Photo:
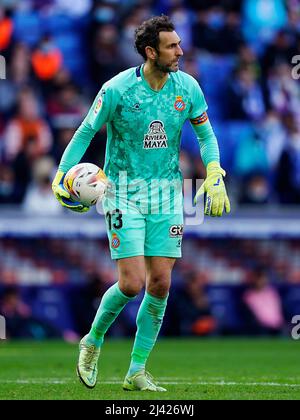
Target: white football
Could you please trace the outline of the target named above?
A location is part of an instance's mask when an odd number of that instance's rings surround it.
[[[96,165],[91,163],[81,163],[72,167],[66,174],[63,182],[64,186],[70,194],[72,199],[81,203],[85,206],[92,206],[96,204],[98,200],[102,199],[106,190],[108,180],[103,170]]]

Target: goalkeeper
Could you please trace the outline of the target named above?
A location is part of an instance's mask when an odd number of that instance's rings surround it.
[[[194,199],[205,193],[205,214],[211,216],[222,216],[224,210],[229,213],[230,207],[223,180],[225,173],[220,164],[218,144],[207,115],[207,105],[203,94],[196,80],[189,75],[179,70],[179,61],[183,54],[180,39],[167,15],[146,20],[135,32],[135,46],[146,62],[137,68],[131,68],[119,74],[103,85],[89,112],[64,152],[53,185],[54,194],[63,206],[75,211],[84,212],[89,209],[70,200],[70,196],[62,187],[63,175],[81,159],[95,134],[103,125],[107,124],[107,144],[104,171],[115,188],[107,192],[103,202],[111,255],[117,261],[118,282],[109,288],[103,296],[89,333],[80,340],[77,370],[80,379],[89,389],[96,385],[98,360],[105,334],[126,304],[134,298],[145,286],[145,293],[136,318],[137,329],[129,366],[123,385],[123,390],[164,391],[146,370],[146,363],[158,337],[166,308],[171,281],[171,274],[176,259],[181,257],[181,248],[183,225],[182,178],[179,166],[180,136],[183,124],[189,118],[199,141],[201,156],[207,171],[207,177]],[[167,197],[162,197],[152,189],[154,180],[164,181],[164,185],[177,185]],[[179,211],[173,200],[179,197]],[[151,202],[151,211],[145,204]],[[170,205],[165,212],[165,204]],[[126,179],[120,176],[126,173]]]

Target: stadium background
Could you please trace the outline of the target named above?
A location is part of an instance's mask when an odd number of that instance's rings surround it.
[[[300,313],[300,85],[292,60],[300,51],[300,8],[298,0],[219,0],[125,0],[21,0],[1,0],[0,5],[0,54],[6,58],[6,79],[0,80],[0,313],[6,317],[8,337],[36,338],[59,337],[76,342],[88,329],[103,293],[116,279],[116,269],[110,258],[103,218],[93,210],[85,215],[70,214],[58,205],[51,192],[51,182],[62,153],[103,83],[120,71],[141,62],[133,48],[134,28],[151,15],[163,13],[170,15],[182,40],[184,52],[181,68],[196,77],[204,91],[209,107],[209,115],[219,142],[222,166],[227,170],[226,184],[232,204],[232,214],[217,220],[211,219],[198,226],[187,226],[183,248],[183,257],[174,270],[172,289],[162,336],[215,336],[251,334],[289,336],[292,316]],[[205,173],[194,134],[188,123],[183,129],[181,163],[184,178],[202,179]],[[132,336],[135,330],[135,315],[140,299],[127,307],[108,334],[117,337]],[[105,128],[97,135],[83,159],[103,166],[105,146]]]

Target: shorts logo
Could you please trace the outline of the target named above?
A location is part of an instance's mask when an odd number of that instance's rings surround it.
[[[139,103],[135,103],[133,106],[133,109],[137,111],[138,111],[142,108],[140,108],[140,104]]]
[[[208,116],[206,112],[205,112],[199,116],[195,118],[190,120],[193,125],[200,125],[204,124],[208,120]]]
[[[169,229],[169,236],[172,237],[179,237],[183,235],[183,225],[171,225]]]
[[[112,236],[111,244],[112,248],[117,249],[120,245],[120,241],[117,235],[114,233]]]
[[[168,139],[165,131],[163,122],[159,120],[155,120],[150,123],[148,133],[144,135],[144,139],[143,148],[146,149],[169,148],[167,143]]]
[[[176,110],[181,112],[182,111],[186,108],[186,105],[181,96],[177,96],[176,99],[175,104],[174,102],[174,107]]]
[[[102,98],[101,96],[98,100],[94,110],[94,113],[97,114],[101,108],[102,106],[103,100],[102,102]]]

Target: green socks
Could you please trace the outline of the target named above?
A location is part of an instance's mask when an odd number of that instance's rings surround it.
[[[140,306],[137,316],[137,331],[131,357],[131,362],[128,374],[130,376],[139,371],[145,368],[146,362],[153,348],[160,330],[167,303],[167,298],[157,298],[145,292],[144,298]],[[135,297],[125,296],[120,289],[118,283],[116,283],[108,289],[102,298],[101,302],[89,333],[86,337],[87,344],[92,344],[99,348],[103,342],[105,333],[117,317],[126,304]]]
[[[145,292],[144,298],[139,309],[137,316],[137,330],[133,350],[131,356],[131,362],[128,373],[129,376],[144,368],[149,355],[153,348],[160,330],[166,307],[168,297],[160,298],[155,297]]]
[[[129,297],[123,294],[119,287],[118,283],[116,283],[108,289],[103,296],[101,302],[94,320],[90,331],[86,338],[87,344],[92,344],[99,348],[103,344],[104,336],[108,329],[117,317],[121,311],[130,300],[134,299],[134,297]]]

